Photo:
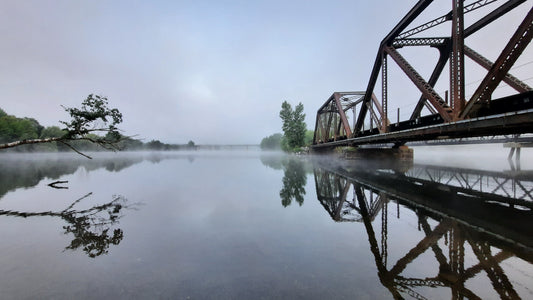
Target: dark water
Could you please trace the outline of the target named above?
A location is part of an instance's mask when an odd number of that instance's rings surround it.
[[[429,299],[533,299],[533,172],[527,172],[527,164],[518,168],[504,160],[439,161],[433,153],[411,165],[362,162],[345,163],[254,152],[208,152],[204,153],[126,154],[98,154],[92,161],[72,154],[34,156],[9,154],[0,156],[0,299],[118,299],[123,298],[202,299],[372,299],[412,298]],[[55,184],[55,188],[47,185],[56,181],[69,181]]]

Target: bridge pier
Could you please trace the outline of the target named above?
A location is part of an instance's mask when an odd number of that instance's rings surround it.
[[[372,148],[350,147],[338,147],[334,149],[335,153],[339,154],[342,158],[349,159],[381,160],[404,161],[413,161],[414,155],[413,149],[406,146],[401,146],[396,148]]]
[[[511,142],[507,142],[509,143],[504,143],[504,148],[510,148],[510,152],[508,156],[508,158],[510,161],[515,153],[516,153],[515,158],[518,162],[520,160],[520,156],[521,148],[532,147],[533,147],[533,143],[529,143]]]

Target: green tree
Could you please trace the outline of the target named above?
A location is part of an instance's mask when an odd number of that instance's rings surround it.
[[[260,148],[263,150],[273,150],[280,149],[281,147],[281,142],[284,136],[280,133],[276,133],[267,137],[263,138],[260,144]]]
[[[122,136],[119,143],[119,148],[122,150],[140,150],[142,149],[144,145],[142,141],[128,137]]]
[[[67,132],[61,129],[57,126],[50,126],[45,128],[41,131],[41,135],[38,137],[41,139],[56,138],[63,137],[66,133]],[[49,142],[51,143],[44,143],[40,145],[36,149],[36,150],[41,151],[66,151],[70,149],[65,145],[61,143],[53,142]]]
[[[164,144],[158,140],[152,140],[146,144],[146,147],[150,150],[163,150],[164,146]]]
[[[304,144],[307,146],[311,145],[313,142],[314,135],[314,131],[312,130],[307,130],[305,134],[305,136],[304,140],[305,140]]]
[[[8,143],[19,140],[25,140],[38,138],[39,134],[43,127],[35,119],[27,118],[18,118],[14,116],[8,115],[4,112],[0,115],[0,143]],[[25,145],[27,146],[17,149],[17,151],[30,151],[35,150],[33,145]]]
[[[281,144],[283,151],[294,151],[301,147],[305,145],[305,141],[306,125],[304,121],[306,115],[303,113],[304,107],[301,101],[293,110],[290,104],[286,100],[282,104],[282,108],[279,115],[282,120],[282,127],[284,134],[284,138]]]
[[[117,141],[115,138],[111,139],[109,137],[116,137],[119,133],[117,126],[122,122],[122,115],[117,109],[108,107],[108,98],[97,95],[91,94],[82,102],[81,108],[73,108],[63,107],[70,115],[71,121],[59,121],[66,126],[64,129],[65,133],[62,137],[39,138],[41,127],[39,128],[38,122],[32,119],[23,119],[23,121],[15,122],[11,128],[6,129],[1,126],[5,120],[0,120],[0,136],[13,135],[13,131],[17,132],[16,141],[0,141],[5,144],[0,144],[0,149],[16,147],[22,145],[56,142],[60,142],[83,156],[90,157],[80,152],[72,143],[76,141],[85,141],[93,143],[107,149],[117,150]],[[106,133],[105,136],[96,135],[96,133]],[[11,117],[9,116],[0,118],[3,119]],[[3,131],[8,131],[5,135]]]

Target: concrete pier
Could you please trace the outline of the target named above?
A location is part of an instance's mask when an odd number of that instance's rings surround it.
[[[335,149],[335,152],[345,159],[357,159],[380,160],[410,161],[413,161],[414,155],[413,149],[406,146],[401,146],[397,148],[371,148],[349,147],[339,147]]]

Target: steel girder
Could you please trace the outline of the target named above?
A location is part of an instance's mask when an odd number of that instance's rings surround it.
[[[421,25],[406,30],[431,4],[433,0],[420,0],[415,5],[381,42],[361,104],[350,130],[346,128],[342,129],[347,139],[368,136],[369,132],[365,127],[368,122],[376,123],[373,103],[379,103],[382,108],[379,123],[379,131],[371,131],[370,134],[387,133],[390,129],[388,118],[389,102],[394,97],[387,91],[387,85],[390,80],[387,73],[387,58],[391,57],[420,91],[421,96],[411,115],[410,120],[421,118],[422,110],[425,106],[431,114],[438,114],[444,123],[459,121],[476,117],[479,110],[490,106],[493,91],[503,81],[520,93],[533,90],[530,85],[507,73],[533,38],[533,12],[530,11],[496,60],[492,62],[464,44],[467,38],[527,1],[525,0],[509,0],[482,16],[466,27],[464,18],[466,14],[479,8],[492,4],[499,0],[479,0],[468,4],[461,0],[453,0],[451,10],[445,14]],[[398,52],[402,47],[430,47],[438,49],[440,56],[429,79],[423,78],[412,65]],[[470,99],[465,99],[465,55],[487,70],[487,74]],[[450,100],[448,102],[448,94],[444,97],[435,91],[434,87],[448,63],[450,70],[450,78],[449,82]],[[420,36],[428,29],[447,23],[451,24],[450,36]],[[375,99],[374,90],[380,75],[382,84],[380,101]],[[315,144],[328,141],[315,136]],[[334,133],[326,137],[330,140],[339,139]],[[348,123],[342,123],[343,127]],[[320,129],[318,123],[316,129]]]
[[[321,106],[317,112],[313,144],[320,144],[340,140],[344,140],[353,136],[352,127],[349,122],[350,115],[355,116],[357,110],[361,106],[365,92],[361,91],[356,91],[352,92],[334,92],[326,102]],[[384,113],[382,107],[374,95],[371,97],[372,101],[370,104],[366,104],[365,108],[369,110],[371,118],[370,123],[370,128],[376,128],[378,132],[383,132],[384,124],[388,124],[388,121],[383,124],[383,117]]]
[[[423,287],[447,289],[457,298],[480,299],[470,287],[469,280],[478,276],[486,276],[491,282],[494,294],[503,298],[516,299],[520,297],[512,280],[508,278],[501,264],[507,259],[515,257],[529,263],[533,262],[531,251],[533,244],[529,232],[523,232],[523,224],[531,224],[531,211],[501,204],[511,200],[518,200],[513,194],[495,200],[493,194],[470,190],[471,186],[477,186],[484,176],[518,179],[508,174],[464,169],[445,168],[441,170],[432,166],[414,166],[414,170],[403,173],[395,168],[389,169],[382,165],[374,168],[370,166],[354,168],[352,164],[333,166],[328,163],[315,168],[317,194],[321,203],[336,222],[362,222],[365,227],[371,252],[374,256],[380,282],[389,290],[396,299],[401,299],[404,293],[419,299],[425,299],[422,293],[427,292]],[[394,202],[417,213],[419,229],[424,235],[405,251],[399,253],[388,245],[387,207]],[[436,277],[416,277],[416,273],[403,275],[404,271],[424,254],[434,258]],[[381,209],[381,234],[374,222]],[[386,258],[393,249],[396,260],[391,262]],[[468,256],[477,258],[477,263],[465,262]],[[528,200],[531,205],[531,195],[528,191]],[[524,173],[530,183],[532,177]],[[495,179],[495,183],[501,185],[500,180]],[[464,251],[468,246],[473,251]],[[472,174],[475,180],[468,179]]]
[[[505,77],[510,69],[529,43],[533,37],[533,7],[527,15],[505,47],[496,61],[492,66],[490,70],[481,83],[474,94],[468,102],[463,110],[461,110],[460,118],[469,117],[475,104],[484,104],[491,100],[492,93],[498,85]]]

